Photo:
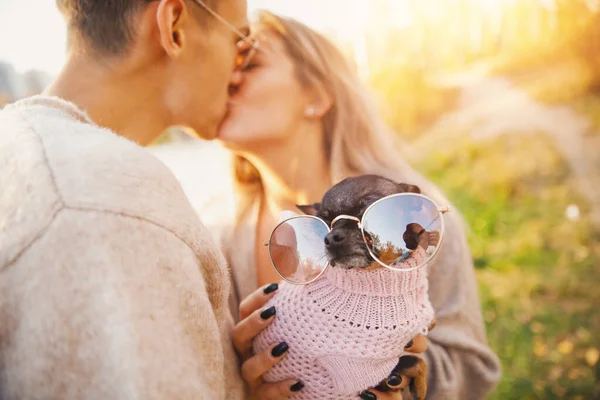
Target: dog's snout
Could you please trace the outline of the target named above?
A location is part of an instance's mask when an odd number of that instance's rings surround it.
[[[342,244],[345,239],[345,235],[343,232],[335,231],[331,231],[325,238],[325,244],[327,248],[335,247],[341,244]]]

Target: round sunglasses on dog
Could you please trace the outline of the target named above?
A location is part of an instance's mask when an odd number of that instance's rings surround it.
[[[356,222],[361,232],[364,243],[373,261],[381,266],[398,271],[413,271],[426,265],[440,248],[444,232],[443,214],[449,211],[448,208],[440,208],[430,197],[413,193],[399,193],[379,199],[367,208],[360,219],[350,215],[338,215],[329,225],[323,220],[315,216],[301,215],[289,218],[279,223],[273,230],[267,243],[271,263],[282,279],[294,284],[308,284],[319,278],[330,264],[326,246],[326,240],[335,240],[335,235],[331,238],[326,238],[333,229],[335,224],[342,220],[350,220]]]

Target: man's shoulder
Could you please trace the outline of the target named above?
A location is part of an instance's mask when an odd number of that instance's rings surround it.
[[[59,211],[64,208],[116,214],[143,219],[172,231],[191,245],[205,234],[201,225],[173,174],[164,164],[142,147],[108,130],[80,119],[65,115],[64,110],[30,107],[8,108],[0,113],[0,182],[9,194],[0,200],[0,218],[3,228],[0,234],[12,236],[15,248],[32,239],[47,227]]]
[[[54,189],[65,204],[75,207],[96,206],[116,206],[121,203],[128,203],[141,194],[156,193],[158,188],[165,188],[173,197],[178,194],[174,188],[178,185],[170,171],[159,160],[138,144],[119,136],[110,130],[88,122],[67,116],[59,110],[37,110],[33,108],[23,108],[19,114],[9,116],[14,126],[18,125],[17,129],[7,132],[7,136],[13,136],[12,150],[17,150],[14,161],[18,161],[20,154],[28,153],[46,167],[54,184]],[[146,196],[146,201],[151,201],[156,196]],[[16,173],[31,174],[30,169]]]

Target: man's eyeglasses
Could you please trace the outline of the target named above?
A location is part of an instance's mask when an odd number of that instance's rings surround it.
[[[218,20],[225,25],[237,35],[239,36],[241,41],[245,42],[249,47],[247,50],[238,53],[235,62],[235,66],[236,70],[240,69],[244,69],[247,67],[254,56],[259,46],[258,41],[252,39],[240,31],[213,10],[205,3],[201,0],[193,0],[198,4],[206,10],[210,14]]]

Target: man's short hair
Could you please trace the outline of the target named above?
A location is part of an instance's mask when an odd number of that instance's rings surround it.
[[[56,0],[57,7],[64,16],[67,22],[69,30],[69,35],[76,33],[89,45],[95,50],[103,54],[116,55],[123,52],[132,41],[135,35],[135,28],[134,23],[136,14],[148,4],[156,0]],[[214,9],[218,0],[205,0],[205,3]]]

